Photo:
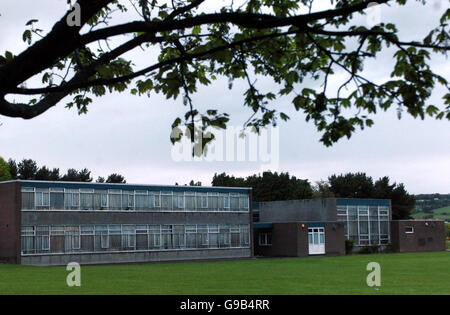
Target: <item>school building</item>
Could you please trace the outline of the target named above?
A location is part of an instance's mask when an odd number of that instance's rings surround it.
[[[306,200],[289,200],[252,203],[251,188],[147,185],[17,180],[0,182],[0,262],[33,265],[65,265],[70,262],[86,264],[133,263],[161,261],[175,261],[221,259],[240,259],[261,256],[275,257],[282,256],[298,257],[318,255],[345,255],[346,240],[352,240],[356,252],[366,246],[390,247],[396,252],[437,251],[445,250],[445,226],[443,221],[425,220],[392,220],[391,200],[334,198]]]
[[[186,186],[164,186],[144,185],[16,180],[0,183],[0,261],[11,263],[34,265],[63,265],[73,261],[81,264],[126,263],[157,261],[212,259],[241,258],[252,257],[251,221],[252,216],[250,206],[251,188],[233,188]]]

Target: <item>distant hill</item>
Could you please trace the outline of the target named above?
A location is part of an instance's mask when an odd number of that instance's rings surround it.
[[[415,195],[416,203],[415,209],[412,213],[412,218],[423,219],[437,218],[443,220],[450,221],[450,194],[421,194]]]

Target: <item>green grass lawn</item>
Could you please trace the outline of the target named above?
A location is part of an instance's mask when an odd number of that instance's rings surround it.
[[[333,257],[262,259],[209,262],[160,263],[133,265],[81,266],[81,287],[67,287],[66,276],[70,273],[63,267],[44,267],[13,265],[0,265],[0,294],[7,294],[408,294],[450,294],[450,252],[432,253],[358,255]],[[369,272],[366,268],[366,264],[373,261],[381,264],[381,287],[377,290],[366,285],[366,278]]]

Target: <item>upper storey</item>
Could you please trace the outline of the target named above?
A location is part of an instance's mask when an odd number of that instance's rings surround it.
[[[190,186],[161,186],[151,185],[117,184],[69,182],[33,181],[21,181],[22,210],[83,210],[124,211],[195,211],[248,212],[249,206],[250,188],[212,187]]]

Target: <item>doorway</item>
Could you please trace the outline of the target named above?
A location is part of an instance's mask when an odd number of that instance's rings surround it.
[[[314,227],[312,228],[308,228],[309,253],[310,255],[325,254],[325,232],[324,227]]]

